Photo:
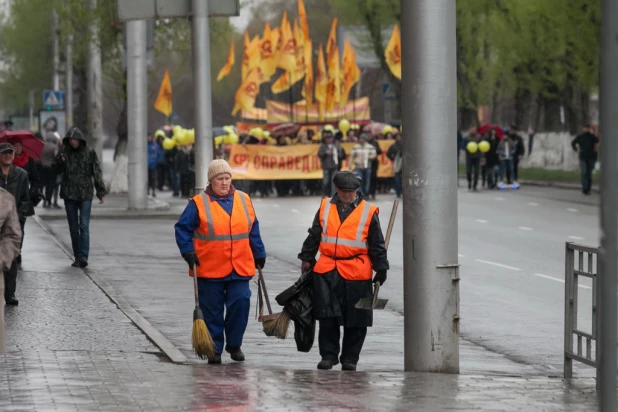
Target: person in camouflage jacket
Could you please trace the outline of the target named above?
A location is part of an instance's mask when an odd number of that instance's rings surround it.
[[[88,146],[83,134],[77,127],[71,127],[64,138],[62,147],[56,158],[55,166],[58,173],[63,173],[61,196],[64,200],[71,237],[73,251],[75,258],[74,267],[84,267],[88,266],[89,244],[89,222],[93,196],[96,188],[96,195],[102,204],[107,191],[103,181],[101,168],[96,152]]]

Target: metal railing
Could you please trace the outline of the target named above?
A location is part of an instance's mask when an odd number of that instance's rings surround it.
[[[597,280],[598,276],[598,248],[589,247],[567,242],[565,260],[565,324],[564,347],[564,378],[571,378],[573,369],[573,359],[598,369],[598,363],[596,357],[598,353],[598,342],[597,338],[598,324],[597,308],[598,296]],[[591,334],[578,329],[578,304],[579,276],[590,278],[592,282],[592,319]],[[576,351],[574,349],[574,342],[575,338],[577,343]]]

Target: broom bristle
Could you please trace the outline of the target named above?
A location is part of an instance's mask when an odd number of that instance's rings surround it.
[[[197,319],[193,321],[192,338],[192,345],[195,352],[198,358],[203,359],[214,357],[215,353],[215,344],[211,336],[203,319]]]
[[[286,339],[288,331],[291,318],[290,317],[288,311],[284,308],[283,312],[277,314],[273,314],[272,318],[264,320],[263,325],[264,332],[268,336],[275,336],[280,339]]]

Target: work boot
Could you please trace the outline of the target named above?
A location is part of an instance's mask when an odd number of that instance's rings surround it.
[[[226,351],[231,354],[230,355],[232,360],[239,362],[241,362],[245,361],[245,356],[240,347],[236,348],[226,347]]]
[[[356,365],[351,363],[342,363],[342,371],[356,371]]]
[[[19,302],[18,299],[16,299],[14,295],[5,299],[6,305],[17,306]]]
[[[332,369],[333,366],[338,364],[340,362],[336,361],[333,361],[329,359],[322,359],[318,364],[317,368],[320,370],[328,370]]]
[[[216,354],[212,357],[209,357],[208,360],[208,364],[221,364],[221,354]]]
[[[72,265],[70,266],[75,267],[77,268],[80,267],[80,261],[76,259]]]
[[[82,268],[86,268],[88,266],[88,262],[85,260],[81,260],[79,263],[79,267]]]

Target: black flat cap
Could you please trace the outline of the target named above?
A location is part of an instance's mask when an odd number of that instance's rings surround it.
[[[15,151],[13,147],[10,143],[5,142],[1,142],[3,143],[0,143],[0,153],[2,153],[9,152],[9,151],[13,152]]]
[[[341,190],[346,191],[352,191],[357,190],[360,188],[362,181],[357,175],[350,171],[343,171],[337,173],[333,179],[334,185]]]

